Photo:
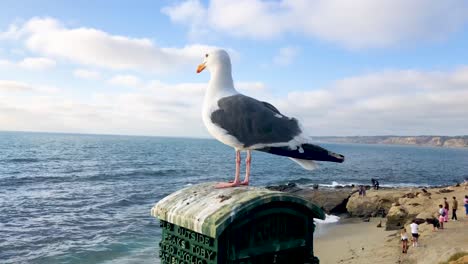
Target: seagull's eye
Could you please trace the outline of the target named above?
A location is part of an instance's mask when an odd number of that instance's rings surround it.
[[[208,54],[205,54],[205,57],[208,58]]]

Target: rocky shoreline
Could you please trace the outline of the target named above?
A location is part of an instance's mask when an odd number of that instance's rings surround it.
[[[348,143],[365,144],[379,144],[402,145],[427,146],[438,147],[460,148],[464,148],[468,147],[468,135],[461,136],[355,136],[333,137],[334,136],[326,137],[312,137],[312,140],[319,142]]]
[[[396,230],[416,219],[422,222],[427,218],[436,217],[438,206],[444,197],[451,198],[451,192],[458,188],[463,188],[458,184],[453,186],[423,187],[402,187],[371,189],[370,186],[366,186],[367,191],[364,197],[359,196],[357,186],[341,186],[334,188],[302,188],[293,183],[285,185],[269,186],[265,188],[296,194],[314,203],[320,207],[328,214],[338,215],[342,217],[362,218],[365,222],[371,217],[379,217],[386,218],[385,230]]]

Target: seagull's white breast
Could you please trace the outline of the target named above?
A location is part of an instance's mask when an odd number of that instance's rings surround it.
[[[219,109],[218,100],[224,97],[233,95],[235,94],[223,94],[223,97],[218,96],[214,96],[207,94],[204,101],[202,112],[202,118],[206,128],[211,135],[219,141],[234,148],[238,150],[244,150],[244,145],[238,140],[233,136],[228,134],[226,130],[212,122],[211,115],[213,112]]]

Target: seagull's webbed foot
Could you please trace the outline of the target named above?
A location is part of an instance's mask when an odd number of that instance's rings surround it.
[[[241,185],[243,183],[239,182],[225,182],[221,183],[217,183],[215,186],[215,188],[219,189],[224,188],[237,187]]]

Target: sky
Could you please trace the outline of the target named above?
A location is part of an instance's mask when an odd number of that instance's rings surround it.
[[[422,0],[286,0],[268,1],[262,0],[102,1],[43,1],[1,0],[0,5],[0,131],[26,131],[192,137],[210,137],[201,121],[201,107],[210,72],[195,73],[206,52],[220,48],[227,50],[232,60],[235,85],[240,92],[275,105],[283,114],[296,117],[311,136],[428,135],[468,135],[468,2],[463,0],[426,1]]]

